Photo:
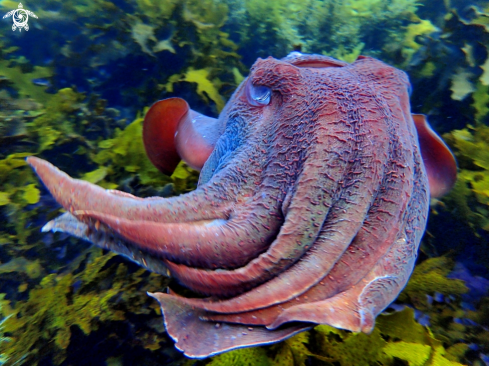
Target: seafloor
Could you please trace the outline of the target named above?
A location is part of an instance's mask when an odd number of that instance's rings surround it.
[[[29,16],[29,30],[12,30],[12,17],[0,21],[0,319],[0,365],[342,365],[489,365],[489,1],[445,0],[126,0],[58,0],[23,2],[23,6],[38,17]],[[293,51],[323,54],[351,62],[360,54],[374,57],[408,72],[412,85],[412,112],[426,114],[433,128],[445,139],[457,158],[460,176],[452,192],[432,203],[429,221],[412,279],[389,311],[399,311],[387,319],[380,317],[375,331],[369,335],[351,333],[322,326],[272,346],[238,350],[202,361],[185,360],[165,333],[157,303],[144,293],[164,289],[169,279],[148,272],[122,258],[65,235],[40,233],[40,227],[61,211],[23,159],[32,154],[48,160],[70,174],[108,188],[115,188],[140,196],[171,196],[195,189],[198,173],[181,164],[172,176],[162,175],[147,161],[141,139],[141,124],[145,109],[157,100],[172,96],[184,97],[196,111],[216,116],[257,57],[282,57]],[[19,7],[16,1],[0,0],[1,16]]]

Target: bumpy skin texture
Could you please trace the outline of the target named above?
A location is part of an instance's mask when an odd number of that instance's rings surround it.
[[[249,76],[237,90],[219,117],[222,133],[202,170],[198,190],[180,197],[141,199],[72,179],[46,162],[36,158],[28,159],[55,198],[70,212],[47,225],[44,229],[65,231],[125,255],[151,269],[162,273],[163,265],[189,289],[212,296],[205,299],[192,299],[162,293],[150,294],[160,301],[168,332],[188,357],[204,357],[235,348],[275,342],[306,328],[312,323],[321,323],[355,331],[370,332],[379,313],[396,298],[411,274],[427,218],[429,199],[428,181],[420,154],[417,135],[410,112],[407,75],[373,58],[361,57],[351,65],[323,56],[292,54],[281,60],[270,58],[257,60]],[[253,105],[245,89],[259,85],[269,87],[272,93],[269,105]]]

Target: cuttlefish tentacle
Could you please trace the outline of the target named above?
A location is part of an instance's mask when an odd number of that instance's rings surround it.
[[[97,224],[97,220],[108,225],[113,231],[120,234],[128,240],[139,245],[140,249],[170,259],[193,265],[210,268],[223,268],[243,265],[267,248],[282,223],[280,217],[268,215],[269,211],[261,205],[255,205],[255,210],[244,212],[236,219],[228,219],[227,214],[212,205],[206,204],[210,189],[203,187],[199,188],[194,200],[186,195],[187,200],[163,199],[154,199],[140,200],[106,191],[100,187],[83,181],[73,179],[50,164],[36,157],[29,157],[27,161],[32,165],[52,194],[64,208],[71,212],[79,219],[93,225]],[[253,218],[258,215],[268,218],[260,225],[256,225]],[[191,203],[201,207],[202,211],[195,212],[189,205],[189,197]],[[113,216],[108,212],[124,212],[126,215]],[[206,212],[206,208],[212,209],[212,212]],[[179,220],[179,214],[186,218]],[[155,218],[161,221],[155,222]]]
[[[303,171],[298,180],[297,188],[286,208],[281,205],[286,215],[284,222],[276,238],[267,251],[263,253],[243,267],[230,271],[221,270],[211,271],[180,265],[170,265],[169,267],[174,275],[193,288],[198,288],[205,293],[217,286],[224,292],[229,291],[236,287],[244,288],[251,283],[262,283],[289,266],[299,259],[301,255],[312,246],[329,211],[335,199],[334,194],[324,194],[324,189],[334,193],[337,187],[337,182],[328,180],[325,176],[314,176],[317,167],[312,161],[316,159],[311,156],[311,161],[306,161]],[[273,201],[274,193],[269,193],[264,197],[260,192],[260,201],[267,206]],[[303,200],[315,200],[318,210],[307,210],[304,206]],[[342,176],[347,167],[338,165],[338,175]],[[319,225],[311,225],[310,222],[317,222]],[[264,221],[264,217],[259,217],[260,221]]]
[[[413,155],[406,152],[414,150],[410,142],[413,131],[409,129],[409,122],[389,114],[389,110],[379,101],[379,111],[361,111],[368,124],[368,135],[371,139],[358,149],[368,151],[369,155],[374,151],[375,156],[357,156],[366,168],[362,175],[362,167],[356,167],[354,173],[358,173],[358,181],[353,182],[356,188],[352,191],[343,187],[342,192],[349,197],[348,203],[337,214],[330,212],[339,226],[325,227],[320,239],[324,243],[313,247],[312,252],[289,271],[248,292],[225,301],[214,301],[191,299],[182,301],[209,311],[222,312],[241,312],[253,309],[258,309],[295,298],[323,279],[339,257],[343,256],[342,261],[353,267],[357,262],[350,260],[349,255],[356,250],[361,249],[368,253],[377,246],[375,253],[385,253],[393,243],[399,230],[399,220],[407,205],[407,201],[404,197],[399,205],[399,192],[404,192],[408,195],[412,193],[413,163]],[[354,240],[364,248],[351,248],[349,252],[345,252],[353,238],[347,239],[345,233],[353,233],[354,237],[362,224],[363,229]],[[285,296],[273,289],[282,289],[285,285],[289,290]],[[341,284],[345,287],[355,284],[342,280]],[[300,276],[307,271],[314,273],[310,276]],[[357,229],[350,218],[357,218]],[[376,196],[374,204],[370,207],[371,197]],[[326,240],[331,237],[339,237],[339,240]],[[356,136],[361,136],[363,131],[357,130]],[[360,268],[350,271],[364,273]],[[376,149],[372,149],[369,144],[375,145]],[[335,260],[329,261],[329,256]],[[364,277],[359,273],[358,278]],[[386,131],[381,133],[374,131]],[[323,262],[318,261],[321,257]]]
[[[102,224],[98,225],[96,230],[91,228],[88,224],[82,222],[70,213],[66,212],[53,220],[49,221],[42,229],[43,232],[53,231],[66,233],[72,235],[81,239],[89,241],[98,246],[124,256],[153,272],[165,275],[168,275],[168,268],[163,260],[156,256],[143,252],[136,246],[115,235],[113,231],[108,227]]]
[[[287,210],[287,214],[278,234],[267,250],[241,268],[226,271],[221,269],[215,271],[211,271],[180,265],[169,264],[170,269],[174,275],[191,288],[197,289],[204,293],[209,293],[219,288],[222,294],[234,292],[238,289],[246,289],[253,285],[263,283],[284,270],[297,261],[313,244],[329,211],[328,206],[332,205],[332,196],[324,195],[322,199],[318,198],[317,204],[322,208],[317,211],[313,210],[305,210],[302,201],[304,199],[303,194],[309,194],[313,197],[320,197],[322,192],[320,184],[321,180],[316,177],[309,178],[312,170],[318,168],[314,167],[307,168],[307,164],[300,181],[302,183],[292,198]],[[310,225],[310,222],[318,222],[319,225]],[[260,291],[259,287],[255,290]]]
[[[169,262],[169,266],[175,276],[191,288],[205,293],[220,294],[237,293],[236,289],[242,291],[254,284],[263,282],[298,259],[312,244],[318,233],[333,199],[332,195],[325,195],[323,191],[332,192],[338,190],[338,181],[330,177],[335,176],[342,177],[345,164],[338,164],[338,176],[334,168],[319,179],[313,175],[318,167],[314,162],[305,164],[305,170],[298,182],[298,188],[291,203],[287,208],[287,217],[277,239],[266,253],[246,266],[235,271],[208,271],[190,268],[187,272],[187,267]],[[131,222],[114,217],[104,216],[92,212],[88,214],[107,224],[124,237],[139,244],[145,249],[147,244],[167,245],[163,234],[159,240],[155,234],[165,233],[164,225],[151,223]],[[328,161],[336,160],[336,153],[322,151],[327,146],[331,149],[337,147],[345,150],[345,144],[351,145],[351,141],[335,138],[334,133],[316,147],[323,156],[329,154]],[[273,202],[266,201],[275,196],[275,200],[281,200],[280,193],[274,193],[271,189],[265,190],[260,185],[257,192],[269,192],[266,196],[261,193],[254,199],[265,207],[273,206]],[[277,214],[271,208],[269,213],[257,214],[253,227],[261,226],[274,231],[267,221],[267,214],[269,218]],[[318,199],[318,204],[323,207],[319,218],[316,211],[306,212],[307,217],[302,213],[308,209],[303,204],[304,199],[312,201]],[[269,187],[273,186],[279,172],[284,175],[282,167],[273,166],[272,171],[273,179],[270,179]],[[310,226],[310,221],[317,221],[317,225]],[[236,240],[242,246],[244,240]],[[294,121],[299,126],[302,121]],[[316,157],[310,156],[312,162]],[[285,140],[291,137],[280,137]],[[317,197],[325,196],[325,200]],[[232,239],[236,238],[232,235],[228,235]],[[347,131],[337,131],[341,134]],[[351,146],[346,149],[351,152]],[[79,216],[84,212],[77,212]],[[267,185],[266,180],[262,185]],[[337,143],[342,140],[342,144]]]
[[[407,246],[405,240],[399,239],[380,263],[377,264],[361,283],[356,285],[345,291],[322,301],[313,302],[294,306],[280,313],[276,321],[268,327],[274,329],[291,320],[298,321],[306,321],[311,318],[322,324],[327,324],[339,328],[368,333],[372,330],[375,322],[375,317],[390,303],[397,297],[398,293],[405,285],[414,266],[416,255],[414,248]],[[394,266],[390,261],[397,257],[404,258],[402,265]]]
[[[112,230],[126,239],[138,245],[141,250],[150,252],[164,258],[191,266],[196,266],[202,268],[231,268],[245,265],[259,253],[267,249],[282,224],[281,218],[267,214],[268,210],[261,205],[256,205],[240,212],[233,212],[233,216],[227,220],[219,219],[177,223],[165,223],[137,220],[129,220],[115,216],[92,211],[73,211],[74,215],[81,220],[92,219],[98,220],[109,226]],[[256,225],[256,216],[265,216],[260,225]],[[191,287],[194,291],[200,289]]]
[[[53,196],[66,210],[71,212],[84,210],[88,210],[106,214],[117,212],[119,217],[131,220],[142,220],[160,222],[182,222],[218,219],[228,219],[228,208],[231,204],[230,200],[219,187],[203,187],[186,195],[168,198],[154,197],[143,199],[135,199],[124,193],[117,193],[113,190],[106,190],[94,184],[84,181],[72,178],[48,162],[32,156],[25,159],[34,169]],[[199,206],[199,210],[194,209]]]

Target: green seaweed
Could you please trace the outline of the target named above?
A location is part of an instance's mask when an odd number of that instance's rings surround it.
[[[255,347],[256,348],[252,348],[240,349],[226,353],[220,355],[213,358],[207,365],[216,366],[225,366],[229,365],[242,366],[271,366],[272,364],[269,358],[268,358],[264,349]]]
[[[22,257],[18,257],[20,258],[15,258],[7,263],[0,265],[0,274],[7,273],[25,273],[29,278],[34,279],[40,277],[43,273],[43,269],[41,265],[40,260],[30,261]]]
[[[480,123],[482,123],[489,112],[489,85],[485,85],[479,82],[477,83],[475,92],[471,95],[474,101],[472,105],[476,111],[475,116],[475,120]]]
[[[201,97],[205,99],[210,98],[216,105],[219,112],[224,108],[224,100],[220,95],[218,91],[221,81],[215,79],[210,83],[209,76],[209,70],[204,69],[198,70],[189,69],[185,74],[184,81],[198,84],[197,85],[197,92]]]
[[[429,294],[433,295],[436,292],[446,295],[461,295],[469,291],[463,281],[455,279],[446,278],[453,268],[454,261],[447,257],[437,257],[428,259],[416,266],[410,279],[404,290],[400,294],[398,300],[402,302],[407,302],[408,300],[419,308],[426,309],[427,305],[426,295]]]
[[[0,351],[9,363],[22,362],[34,365],[44,355],[52,353],[54,364],[61,364],[66,356],[66,350],[70,343],[71,329],[75,325],[85,334],[96,331],[103,322],[124,320],[127,313],[144,314],[157,311],[157,305],[143,293],[145,288],[163,285],[163,276],[145,276],[146,271],[142,269],[128,274],[127,265],[120,263],[109,264],[115,254],[109,253],[101,256],[101,249],[92,249],[87,254],[87,263],[84,267],[80,264],[69,272],[57,274],[53,273],[43,277],[40,283],[29,291],[28,300],[16,302],[14,306],[4,298],[0,301],[0,313],[5,317],[0,330],[0,335],[9,334],[9,342],[0,342]],[[106,282],[110,279],[111,286],[107,287]],[[76,274],[72,273],[74,269],[81,270]],[[141,292],[136,296],[136,289]],[[75,282],[78,289],[74,291]]]
[[[74,111],[80,108],[79,102],[84,99],[84,96],[76,92],[70,88],[66,88],[58,91],[46,104],[44,114],[37,118],[29,125],[32,135],[37,137],[39,141],[39,151],[43,151],[51,148],[59,141],[75,135],[76,124],[73,117]]]
[[[379,363],[384,365],[389,364],[389,358],[383,353],[383,349],[386,345],[386,341],[381,337],[379,329],[376,329],[369,335],[361,333],[355,334],[340,330],[327,326],[319,326],[314,329],[317,333],[316,338],[319,344],[319,354],[327,357],[331,359],[331,364],[337,362],[341,365],[347,365],[356,362],[366,365],[370,364]]]
[[[377,318],[375,328],[371,334],[355,333],[338,329],[325,325],[316,326],[312,331],[301,333],[281,343],[268,347],[235,350],[212,358],[206,365],[266,365],[303,366],[307,364],[334,365],[346,366],[351,365],[396,365],[399,359],[409,366],[460,366],[467,349],[466,345],[462,343],[456,343],[446,350],[442,341],[437,339],[429,329],[417,323],[414,319],[414,309],[406,307],[404,310],[388,314],[382,314]]]
[[[142,13],[149,17],[157,19],[169,19],[173,13],[176,5],[180,2],[177,0],[167,0],[159,1],[155,2],[150,0],[135,0],[138,6]]]
[[[221,28],[226,23],[229,11],[228,5],[224,2],[211,0],[188,0],[184,2],[184,19],[195,24],[199,30],[214,28]]]
[[[238,25],[240,37],[240,43],[245,48],[255,48],[258,41],[258,48],[262,51],[259,56],[276,55],[282,56],[298,48],[303,52],[321,53],[351,61],[362,50],[368,54],[375,48],[371,46],[373,38],[377,41],[382,38],[381,43],[388,43],[397,48],[402,47],[403,52],[409,49],[414,43],[404,42],[405,36],[409,31],[421,34],[426,30],[415,30],[401,26],[402,23],[415,24],[417,20],[415,13],[419,4],[415,1],[405,0],[376,1],[358,0],[346,2],[312,0],[302,1],[288,1],[282,0],[270,2],[264,2],[256,0],[249,0],[239,5],[230,21]],[[390,49],[382,55],[386,58],[391,58],[393,53]],[[414,42],[415,49],[420,45]],[[411,55],[416,50],[410,50]],[[371,30],[376,30],[374,35]]]
[[[470,343],[485,343],[481,340],[488,332],[474,323],[455,321],[461,319],[474,319],[474,321],[482,321],[483,311],[469,311],[461,307],[462,295],[469,291],[462,280],[448,278],[455,262],[448,257],[439,257],[428,259],[417,265],[411,278],[403,292],[399,296],[398,301],[410,304],[420,311],[429,319],[429,334],[438,341],[432,343],[437,353],[432,355],[438,359],[442,356],[451,361],[458,362],[466,360],[465,356]],[[406,321],[399,321],[398,326],[398,331],[405,332],[404,325]],[[412,337],[419,338],[419,328],[417,334],[409,330]],[[402,347],[399,347],[398,351],[402,352]],[[479,309],[484,309],[482,304]],[[423,353],[420,348],[419,354]],[[381,316],[377,319],[381,321]]]
[[[155,30],[153,26],[146,24],[142,23],[140,20],[136,20],[132,26],[132,37],[141,47],[142,51],[154,57],[155,57],[154,53],[160,52],[165,50],[173,53],[177,53],[171,43],[170,39],[162,40],[158,41],[154,34]],[[150,43],[154,44],[150,49]]]
[[[142,118],[138,118],[122,130],[116,129],[114,138],[102,141],[98,145],[100,150],[97,154],[93,156],[93,161],[99,165],[104,166],[84,175],[90,180],[97,183],[103,187],[112,189],[118,187],[123,176],[130,172],[133,176],[139,177],[141,183],[145,185],[153,184],[162,187],[172,182],[178,191],[185,190],[190,182],[195,182],[197,178],[196,173],[189,168],[183,165],[179,166],[171,177],[166,176],[161,173],[154,167],[146,156],[143,144],[142,135]]]
[[[409,63],[414,53],[421,48],[421,44],[415,41],[418,37],[428,35],[435,32],[439,30],[437,27],[432,24],[430,20],[424,20],[419,18],[415,20],[417,21],[410,24],[406,27],[406,32],[404,36],[402,52],[405,59],[405,64]]]
[[[102,141],[98,145],[100,150],[93,158],[94,162],[103,166],[108,173],[107,179],[111,179],[111,183],[103,181],[99,184],[107,188],[114,188],[118,185],[117,183],[126,172],[140,175],[143,184],[154,183],[158,183],[163,184],[168,182],[163,180],[164,178],[150,162],[146,157],[142,139],[142,118],[138,118],[127,126],[124,130],[116,129],[114,138]],[[95,172],[88,173],[93,175],[96,172],[101,172],[99,167]]]
[[[210,79],[211,69],[206,69],[194,70],[193,68],[189,68],[183,75],[172,75],[168,80],[164,87],[169,92],[173,92],[173,85],[174,83],[183,81],[196,84],[196,92],[207,104],[211,100],[215,103],[216,107],[219,112],[223,109],[225,103],[223,97],[219,94],[219,89],[222,83],[218,78]],[[233,75],[237,83],[239,77],[236,73],[237,69],[233,67]]]
[[[0,60],[0,77],[4,77],[13,83],[14,88],[19,92],[20,96],[33,98],[39,102],[44,103],[50,99],[51,95],[46,93],[45,92],[46,86],[33,85],[32,80],[38,78],[47,78],[52,77],[53,73],[52,68],[46,67],[34,66],[32,71],[24,72],[20,65],[10,66],[10,60]]]
[[[489,127],[480,123],[475,126],[469,126],[461,130],[454,130],[445,136],[448,142],[454,149],[455,154],[459,163],[460,169],[458,181],[454,189],[447,199],[448,203],[454,206],[459,207],[464,219],[474,228],[481,228],[485,230],[489,230],[488,210],[489,200]]]
[[[29,205],[35,204],[39,201],[40,193],[37,187],[38,182],[31,170],[27,165],[24,158],[32,154],[26,153],[16,153],[8,155],[5,159],[0,160],[0,209],[8,213],[8,221],[4,224],[5,229],[13,229],[19,244],[27,244],[27,239],[29,232],[24,229],[29,218],[34,216],[36,213],[22,210]],[[0,237],[3,236],[12,240],[11,236],[0,233]]]

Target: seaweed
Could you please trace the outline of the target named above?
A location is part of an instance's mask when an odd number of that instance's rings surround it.
[[[11,66],[11,62],[8,60],[0,60],[0,77],[3,77],[14,85],[13,86],[18,92],[21,97],[28,98],[32,98],[39,102],[44,103],[50,99],[50,94],[45,93],[47,86],[36,85],[32,81],[33,79],[42,78],[49,78],[53,76],[53,70],[48,67],[34,66],[32,70],[28,71],[24,71],[20,65]]]
[[[265,350],[261,348],[257,347],[256,348],[244,349],[239,349],[235,351],[229,352],[213,358],[207,365],[216,366],[236,365],[237,366],[271,366],[273,365],[267,356]]]
[[[115,255],[111,253],[101,255],[101,249],[89,249],[85,255],[87,261],[80,262],[68,271],[63,273],[45,275],[37,286],[29,290],[27,301],[17,301],[14,306],[4,297],[0,303],[0,312],[5,317],[0,327],[1,337],[8,333],[8,342],[0,342],[0,351],[10,365],[19,362],[33,364],[47,355],[52,355],[54,364],[60,364],[66,359],[66,351],[70,344],[74,325],[86,335],[95,332],[103,322],[124,321],[128,314],[141,314],[158,313],[158,307],[150,298],[140,294],[135,297],[136,289],[144,294],[144,290],[157,286],[164,287],[164,276],[149,275],[143,268],[131,273],[124,263],[110,262]],[[146,345],[151,349],[158,342],[157,338]],[[158,337],[156,332],[152,337]]]
[[[177,168],[171,178],[160,173],[151,163],[146,156],[143,144],[142,135],[142,118],[138,118],[122,130],[116,129],[114,138],[101,141],[98,145],[100,151],[93,156],[93,161],[102,167],[84,175],[91,181],[109,189],[113,189],[119,186],[123,177],[128,173],[138,177],[141,184],[146,185],[156,185],[164,187],[172,183],[172,188],[179,192],[191,189],[198,179],[197,172],[192,170],[182,163]]]
[[[455,188],[447,199],[448,203],[452,206],[458,207],[464,219],[474,228],[481,228],[485,230],[489,230],[488,212],[489,198],[489,127],[479,122],[476,126],[469,126],[461,130],[454,130],[445,136],[446,139],[453,148],[457,157],[461,169],[459,175],[459,180]]]
[[[405,23],[414,24],[419,20],[415,15],[418,5],[416,1],[405,0],[375,1],[360,0],[344,2],[312,0],[304,1],[282,1],[264,2],[252,0],[234,3],[234,13],[230,17],[230,24],[236,26],[240,39],[239,43],[243,48],[254,50],[254,52],[246,52],[244,63],[248,64],[258,57],[265,57],[269,55],[284,56],[289,52],[297,49],[307,53],[321,53],[352,62],[360,52],[377,57],[381,54],[385,59],[394,60],[392,49],[380,52],[379,44],[389,44],[393,47],[407,49],[412,45],[403,42],[406,33],[412,29],[405,27]],[[417,32],[422,34],[425,30]]]
[[[154,53],[160,52],[164,50],[174,53],[176,52],[171,43],[170,39],[162,40],[158,41],[154,33],[155,30],[153,26],[143,23],[138,19],[132,26],[132,36],[135,41],[141,46],[142,51],[154,57],[155,57]],[[155,43],[151,49],[149,47],[149,42]]]
[[[353,333],[324,325],[316,326],[312,331],[299,334],[277,345],[268,347],[236,350],[213,358],[207,365],[281,365],[288,366],[323,365],[395,365],[398,360],[402,360],[405,364],[415,366],[437,366],[448,365],[457,366],[462,359],[466,349],[462,343],[458,343],[449,350],[445,349],[442,342],[435,337],[429,329],[417,323],[414,318],[414,309],[406,308],[401,311],[388,314],[382,314],[377,318],[376,326],[371,334]]]
[[[445,295],[454,295],[459,296],[468,292],[468,289],[462,280],[447,278],[455,264],[453,260],[445,256],[443,257],[429,258],[416,266],[410,279],[404,290],[403,290],[397,299],[402,302],[409,302],[415,305],[418,309],[423,310],[427,309],[428,300],[426,295],[433,295],[437,293]]]
[[[224,107],[224,99],[219,93],[219,89],[222,83],[218,78],[213,79],[212,81],[209,79],[211,70],[207,69],[194,70],[193,68],[189,68],[182,76],[178,75],[174,75],[170,77],[165,87],[168,92],[172,92],[174,83],[183,81],[197,84],[196,91],[199,96],[208,103],[210,98],[215,104],[219,113]],[[233,68],[233,75],[236,75],[237,68]],[[235,80],[237,81],[240,79],[235,76]]]
[[[484,93],[487,82],[486,67],[489,53],[486,45],[489,39],[489,29],[485,26],[480,24],[488,15],[474,7],[466,7],[464,17],[455,9],[449,9],[444,17],[433,18],[433,24],[438,30],[434,32],[417,36],[413,39],[418,45],[415,52],[411,57],[408,63],[403,65],[410,75],[414,75],[412,105],[417,106],[420,112],[431,114],[430,121],[439,131],[447,132],[453,129],[461,129],[475,121],[482,122],[487,121],[487,97]],[[443,107],[450,109],[449,120],[444,119]]]
[[[423,36],[429,35],[440,30],[436,26],[432,24],[430,20],[426,20],[420,19],[416,17],[416,22],[411,23],[406,27],[406,31],[403,42],[402,52],[404,59],[404,67],[410,62],[412,58],[414,53],[420,49],[422,45],[416,41],[418,39]]]
[[[57,92],[46,104],[44,114],[34,120],[30,125],[31,134],[37,138],[39,142],[39,152],[52,148],[58,141],[75,135],[75,124],[72,116],[76,110],[80,108],[79,102],[85,98],[68,87]]]
[[[27,239],[29,232],[24,230],[26,224],[29,219],[35,216],[35,212],[24,211],[24,207],[35,204],[40,200],[40,193],[37,187],[37,181],[25,162],[24,159],[30,153],[16,153],[8,156],[4,159],[0,161],[0,210],[6,213],[0,220],[3,222],[4,228],[14,230],[10,233],[6,232],[0,233],[0,237],[11,241],[13,233],[19,244],[27,245]]]

